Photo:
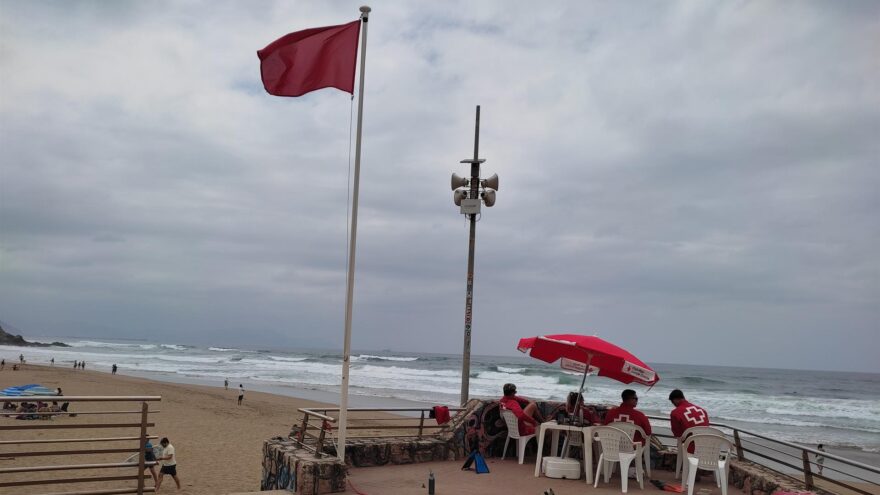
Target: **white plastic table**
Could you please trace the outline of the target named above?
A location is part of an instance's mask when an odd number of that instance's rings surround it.
[[[584,427],[569,425],[559,424],[554,421],[550,421],[541,424],[539,428],[537,457],[536,462],[535,477],[540,477],[541,473],[541,468],[543,448],[545,437],[545,433],[549,430],[552,432],[551,453],[554,454],[558,451],[559,435],[561,431],[566,431],[571,433],[576,432],[583,434],[584,471],[587,485],[593,483],[592,460],[592,427]]]

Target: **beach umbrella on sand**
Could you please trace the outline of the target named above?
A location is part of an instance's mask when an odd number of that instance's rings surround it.
[[[52,396],[57,395],[55,391],[42,386],[37,386],[35,387],[29,388],[25,390],[22,395],[27,396]]]
[[[0,395],[8,397],[16,397],[21,396],[23,391],[19,389],[16,387],[9,387],[0,391]]]
[[[598,337],[573,334],[554,334],[520,339],[517,349],[521,352],[527,353],[532,357],[550,363],[560,360],[562,368],[571,371],[583,372],[583,377],[578,394],[583,393],[587,375],[591,373],[610,378],[626,384],[634,382],[649,386],[656,384],[660,379],[656,372],[634,355],[627,351]]]
[[[0,391],[0,395],[9,397],[32,396],[55,395],[55,392],[38,384],[29,384],[15,387],[9,387]]]

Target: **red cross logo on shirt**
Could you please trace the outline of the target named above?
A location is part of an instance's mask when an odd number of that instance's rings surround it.
[[[616,419],[615,421],[622,422],[633,423],[634,425],[634,421],[630,418],[628,414],[619,414]]]
[[[706,418],[705,412],[701,408],[694,406],[689,406],[685,409],[684,416],[690,423],[695,424],[700,424],[705,422]]]

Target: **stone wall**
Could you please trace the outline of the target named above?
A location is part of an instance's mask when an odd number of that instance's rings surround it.
[[[297,447],[297,443],[292,440],[276,437],[265,442],[263,449],[263,474],[261,482],[261,490],[286,490],[303,494],[319,494],[345,491],[347,476],[346,467],[338,459],[326,457],[318,459],[311,451]]]
[[[831,495],[831,493],[817,488],[808,491],[806,486],[802,481],[770,469],[745,460],[739,461],[735,460],[731,462],[729,477],[729,484],[741,489],[747,495],[772,495],[777,492],[813,493],[823,495]]]

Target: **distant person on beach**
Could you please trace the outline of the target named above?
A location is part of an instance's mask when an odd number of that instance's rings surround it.
[[[53,367],[55,362],[54,357],[50,359],[51,367],[52,365]]]
[[[80,364],[81,369],[85,370],[85,361],[82,361]]]
[[[698,426],[710,426],[709,416],[706,410],[687,401],[682,391],[678,389],[674,389],[669,395],[669,399],[675,407],[670,413],[670,420],[672,432],[675,438],[680,438],[686,429]],[[689,452],[693,454],[694,444],[689,447]]]
[[[818,475],[822,476],[823,472],[825,459],[825,456],[821,454],[816,454],[816,463],[818,466]],[[817,449],[822,452],[825,452],[824,445],[822,444],[818,444]]]
[[[1,359],[3,360],[0,360],[0,371],[2,371],[5,367],[5,359]]]
[[[630,389],[626,389],[621,393],[622,401],[620,406],[609,410],[605,417],[604,424],[608,424],[616,421],[632,423],[640,427],[649,437],[652,433],[650,422],[644,413],[635,409],[638,402],[638,397],[636,392]],[[642,437],[640,433],[636,432],[633,440],[646,445],[647,439]]]
[[[243,384],[239,384],[239,393],[237,401],[237,405],[241,406],[244,396],[244,391]]]
[[[117,368],[118,369],[116,364],[113,364],[112,367],[112,373],[114,376],[117,372]]]
[[[74,361],[74,363],[73,368],[76,369],[78,368],[78,363],[79,365],[78,361]]]
[[[229,390],[228,389],[229,382],[228,379],[225,379],[224,382],[224,386],[225,390]]]
[[[20,362],[20,364],[24,364],[25,361],[24,358],[23,354],[20,354],[19,358]]]
[[[167,437],[164,437],[160,440],[160,444],[163,448],[161,456],[156,459],[161,462],[161,466],[158,480],[156,483],[156,491],[158,491],[161,486],[163,479],[166,474],[171,476],[174,480],[178,489],[180,489],[181,485],[177,475],[175,449]]]
[[[518,419],[519,435],[529,435],[534,433],[537,425],[545,420],[538,410],[536,402],[520,397],[516,396],[516,384],[508,383],[503,386],[503,396],[498,402],[506,409],[511,410]]]

